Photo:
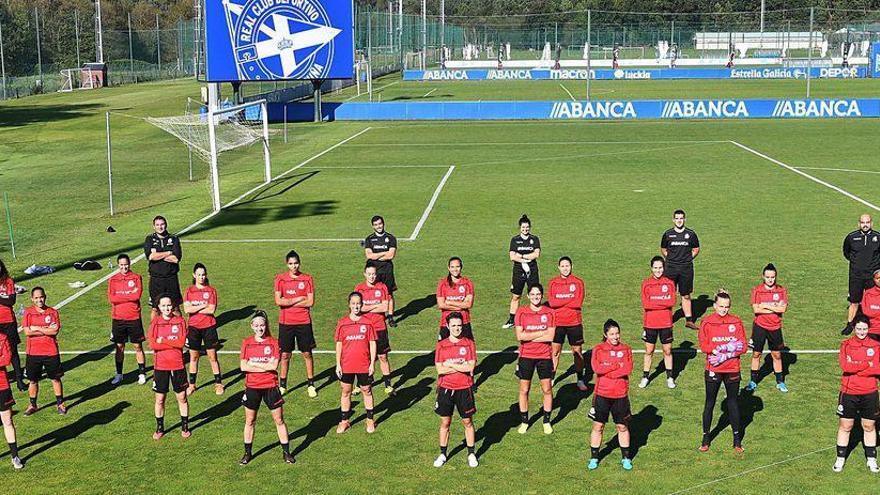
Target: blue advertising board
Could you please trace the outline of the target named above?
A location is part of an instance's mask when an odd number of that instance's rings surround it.
[[[210,82],[321,79],[348,79],[353,77],[354,54],[353,35],[353,2],[349,0],[205,0],[206,80]]]
[[[379,103],[353,102],[324,104],[323,120],[600,120],[679,119],[832,118],[880,118],[880,99],[758,99],[752,100],[720,99],[716,100],[604,100],[582,101],[496,101],[462,102],[393,102]],[[313,109],[311,104],[287,103],[289,120],[311,120]],[[283,104],[269,104],[269,121],[282,120]]]
[[[706,79],[806,79],[807,67],[767,67],[765,68],[729,68],[623,69],[591,69],[589,73],[592,80]],[[588,70],[584,68],[565,69],[479,69],[411,70],[404,71],[402,80],[409,81],[481,80],[587,80]],[[838,67],[811,67],[810,78],[867,78],[868,70],[864,67],[842,68]]]
[[[880,42],[873,42],[871,48],[870,52],[869,65],[869,77],[876,78],[880,78]]]

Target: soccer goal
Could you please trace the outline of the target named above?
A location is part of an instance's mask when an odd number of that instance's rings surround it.
[[[145,117],[145,121],[171,134],[187,145],[192,153],[209,164],[209,176],[213,211],[219,211],[222,205],[220,199],[220,176],[218,168],[218,156],[225,152],[262,142],[264,163],[264,183],[271,182],[271,158],[269,144],[269,130],[266,100],[258,100],[238,105],[221,106],[215,109],[201,107],[198,112],[188,112],[184,115],[164,117]]]

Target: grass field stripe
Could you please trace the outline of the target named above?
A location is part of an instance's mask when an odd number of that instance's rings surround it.
[[[118,271],[114,270],[71,295],[54,306],[56,309],[60,309],[109,280]],[[372,127],[368,127],[339,142],[284,172],[272,179],[273,181],[303,166],[338,147],[370,130]],[[213,217],[220,212],[212,212],[179,231],[179,235],[183,235]],[[265,186],[265,184],[261,184],[223,206],[221,209],[226,208],[236,203],[248,195]],[[130,260],[132,265],[146,257],[142,253]]]
[[[839,187],[822,180],[798,169],[766,155],[753,149],[734,141],[729,141],[733,144],[742,149],[771,162],[811,180],[815,182],[838,192],[864,205],[877,211],[880,211],[880,207],[877,206]]]
[[[429,96],[436,91],[437,91],[438,88],[434,88],[422,96],[422,98],[425,98]]]
[[[835,449],[835,446],[822,448],[790,458],[754,468],[732,475],[696,485],[685,489],[670,493],[669,495],[675,495],[683,493],[713,484],[717,483],[742,476],[761,470],[783,464],[829,450]]]
[[[431,212],[445,184],[455,169],[453,164],[447,171],[436,188],[427,206],[408,240],[415,241],[419,233]]]
[[[880,171],[873,171],[852,169],[838,168],[813,167],[812,167],[794,167],[800,170],[818,170],[829,171],[848,172],[857,173],[876,174],[880,174]]]
[[[373,90],[373,92],[377,92],[382,90],[390,86],[397,84],[402,81],[398,80],[382,86]],[[361,96],[368,93],[362,93],[359,95],[355,95],[350,97],[343,101],[350,101]]]
[[[185,239],[180,242],[185,243],[283,243],[306,242],[359,242],[364,240],[361,238],[308,238],[288,239],[266,238],[264,239]]]
[[[572,101],[576,101],[575,97],[573,95],[563,84],[564,83],[559,83],[559,85],[568,95],[571,99]]]
[[[835,355],[839,354],[839,349],[828,349],[824,350],[798,350],[782,351],[783,354],[804,355]],[[74,351],[59,351],[63,355],[107,355],[112,354],[116,351],[111,350],[107,351],[89,350],[76,350]],[[406,355],[425,354],[434,352],[434,349],[425,349],[423,350],[391,350],[390,354]],[[514,355],[519,353],[515,350],[477,350],[477,354],[487,355],[494,354],[507,354]],[[672,349],[673,354],[690,354],[695,352],[700,355],[704,353],[698,349]],[[316,349],[311,352],[314,354],[335,354],[335,350],[323,349]],[[238,350],[219,350],[218,354],[239,354]],[[634,349],[632,354],[645,354],[645,349]],[[749,351],[740,357],[747,358],[751,355]],[[763,351],[763,355],[768,355],[771,351]],[[133,354],[135,351],[126,351],[126,354]],[[20,354],[25,354],[25,350],[20,350]],[[301,353],[295,349],[294,354]],[[152,352],[147,349],[145,352]]]

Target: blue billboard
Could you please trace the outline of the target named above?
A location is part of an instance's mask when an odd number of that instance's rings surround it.
[[[205,0],[206,80],[210,82],[321,79],[348,79],[353,77],[354,54],[353,35],[353,0]]]
[[[869,76],[873,78],[880,78],[880,42],[873,42],[871,48],[870,52],[869,65]]]
[[[589,78],[595,80],[705,79],[806,79],[807,68],[766,67],[768,68],[692,68],[660,69],[653,68],[641,69],[593,69],[589,71],[585,68],[541,69],[481,69],[407,70],[403,72],[403,81],[483,80],[585,80]],[[868,70],[864,67],[812,67],[810,71],[811,78],[862,78],[867,77]]]

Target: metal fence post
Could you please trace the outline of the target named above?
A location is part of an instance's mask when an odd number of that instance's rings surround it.
[[[5,61],[3,47],[2,24],[0,22],[0,77],[3,77],[0,80],[0,87],[2,87],[2,96],[4,100],[7,98],[6,87]]]
[[[128,22],[128,36],[129,40],[130,70],[132,74],[134,73],[133,62],[133,47],[132,38],[131,19],[130,12],[127,16]]]
[[[74,12],[75,30],[76,52],[77,63],[77,67],[81,67],[80,50],[79,22],[78,19],[78,12],[76,9]]]
[[[160,38],[159,21],[159,17],[158,12],[155,17],[156,19],[156,30],[157,52],[157,59],[158,71],[161,75],[161,45]]]
[[[806,98],[810,98],[811,94],[811,81],[812,59],[813,40],[814,24],[814,9],[812,6],[810,9],[810,25],[808,53],[808,59],[806,79]]]
[[[41,58],[40,35],[40,28],[39,23],[38,8],[35,7],[34,11],[35,11],[36,40],[37,53],[38,63],[38,72],[39,76],[40,86],[42,86],[42,65]]]

